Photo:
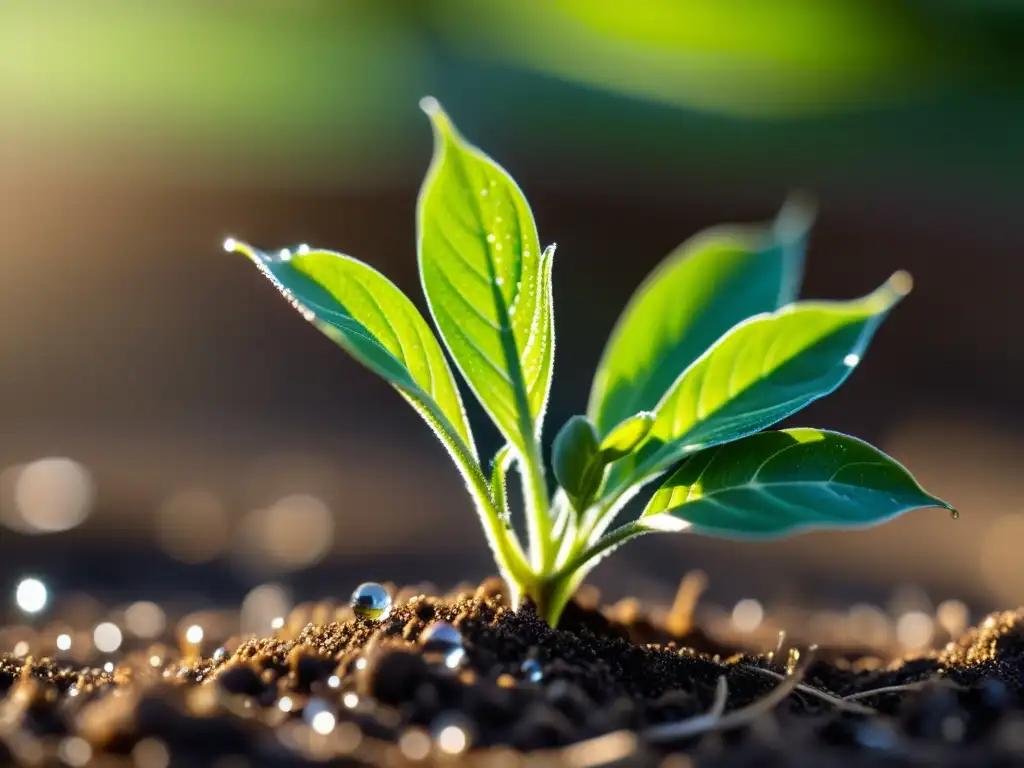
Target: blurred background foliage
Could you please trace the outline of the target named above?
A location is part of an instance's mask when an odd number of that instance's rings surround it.
[[[304,325],[252,271],[218,251],[229,233],[270,248],[304,241],[349,252],[381,268],[422,305],[414,263],[414,200],[429,157],[430,131],[415,104],[425,93],[438,97],[466,135],[510,168],[532,201],[544,241],[560,243],[556,274],[559,356],[547,434],[584,405],[591,373],[616,315],[640,279],[683,238],[712,223],[769,219],[790,189],[807,188],[822,201],[803,295],[859,296],[897,267],[910,268],[919,288],[888,322],[858,373],[841,392],[801,415],[799,424],[838,428],[880,443],[964,513],[955,526],[942,514],[917,513],[884,528],[855,534],[816,534],[765,546],[658,536],[629,548],[594,573],[610,593],[666,599],[687,567],[704,567],[719,597],[830,604],[885,597],[896,585],[920,584],[917,603],[954,595],[984,609],[1023,601],[1021,477],[1024,371],[1020,285],[1024,284],[1024,5],[1008,0],[512,0],[423,2],[332,0],[52,0],[4,0],[0,12],[0,594],[8,595],[22,574],[37,573],[57,591],[78,588],[120,599],[184,594],[186,602],[233,602],[268,579],[280,579],[300,598],[342,593],[365,578],[451,582],[488,573],[487,551],[456,475],[427,431],[391,391]],[[486,452],[498,444],[476,409],[471,414]]]

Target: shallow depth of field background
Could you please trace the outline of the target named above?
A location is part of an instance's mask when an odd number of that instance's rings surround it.
[[[843,607],[863,601],[930,612],[942,599],[962,598],[974,612],[1024,603],[1024,301],[1024,6],[997,0],[650,0],[446,0],[430,3],[289,0],[5,1],[0,12],[0,620],[18,618],[14,586],[27,574],[45,581],[56,609],[88,594],[108,605],[149,599],[197,608],[234,605],[261,584],[277,603],[346,595],[359,580],[432,581],[443,587],[490,573],[489,552],[457,473],[424,424],[389,388],[308,326],[243,259],[219,250],[229,234],[271,249],[304,242],[345,251],[379,267],[424,306],[415,267],[414,198],[430,157],[430,131],[416,101],[436,95],[465,134],[509,168],[533,204],[543,243],[555,242],[558,352],[547,434],[585,406],[592,371],[616,316],[639,281],[680,241],[709,224],[768,220],[792,189],[812,191],[821,205],[808,256],[804,297],[849,298],[868,292],[899,267],[914,273],[916,290],[883,326],[861,367],[840,391],[791,419],[789,424],[834,428],[873,441],[908,466],[928,489],[962,508],[959,522],[936,510],[920,511],[868,532],[808,535],[776,543],[742,544],[685,536],[650,537],[625,548],[593,574],[606,596],[670,601],[679,577],[696,566],[709,574],[713,601]],[[498,449],[497,436],[475,408],[471,414],[483,455]]]

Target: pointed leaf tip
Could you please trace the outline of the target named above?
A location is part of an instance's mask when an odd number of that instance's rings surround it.
[[[432,96],[426,96],[420,99],[419,104],[420,109],[429,116],[433,117],[438,114],[443,112],[440,104],[436,98]]]
[[[227,237],[222,244],[223,249],[229,253],[237,253],[245,256],[257,265],[266,260],[257,249],[244,241],[240,241],[233,237]]]
[[[810,192],[797,191],[790,194],[785,201],[776,217],[773,227],[775,235],[782,243],[794,243],[806,238],[813,224],[817,214],[817,200]]]
[[[437,99],[431,96],[427,96],[420,100],[419,105],[421,109],[428,117],[437,137],[439,143],[442,137],[451,137],[455,132],[453,124],[445,111]]]
[[[909,272],[900,270],[892,274],[889,279],[868,296],[868,300],[880,312],[885,312],[893,308],[910,293],[913,287],[913,280]]]
[[[904,270],[899,270],[891,276],[885,285],[890,291],[898,299],[903,297],[910,293],[913,287],[913,279],[910,273]]]

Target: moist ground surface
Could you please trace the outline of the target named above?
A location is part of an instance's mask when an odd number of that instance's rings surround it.
[[[501,583],[490,579],[474,592],[400,599],[388,617],[378,621],[353,617],[348,607],[298,610],[274,637],[228,641],[209,656],[184,656],[164,645],[128,651],[111,670],[74,668],[40,656],[0,656],[0,765],[215,766],[337,764],[621,765],[690,766],[836,765],[1024,766],[1024,613],[995,613],[942,649],[912,658],[883,659],[820,648],[809,663],[788,652],[757,655],[713,642],[696,627],[677,637],[638,614],[613,622],[595,608],[570,607],[560,629],[549,628],[528,608],[513,612],[502,597]],[[464,655],[420,642],[420,635],[434,621],[448,622],[460,630]],[[769,698],[795,661],[803,684],[775,703]],[[709,714],[724,693],[725,715]]]

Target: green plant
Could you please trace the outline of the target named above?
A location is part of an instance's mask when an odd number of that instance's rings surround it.
[[[552,376],[555,341],[552,287],[553,245],[542,251],[529,205],[512,178],[482,152],[464,141],[435,100],[421,103],[434,125],[435,153],[420,194],[417,217],[419,272],[431,314],[452,359],[506,442],[484,475],[454,377],[439,343],[416,307],[396,286],[366,264],[339,253],[302,247],[269,255],[229,238],[224,247],[247,255],[305,317],[359,361],[386,379],[425,419],[448,450],[470,490],[498,567],[517,603],[526,595],[552,625],[588,572],[617,545],[650,531],[686,531],[738,538],[771,538],[813,528],[855,528],[876,524],[914,508],[950,505],[926,493],[903,467],[873,447],[849,436],[812,429],[763,430],[837,388],[857,365],[880,322],[910,289],[910,276],[899,271],[870,295],[851,301],[795,302],[811,216],[803,205],[789,203],[769,227],[719,227],[695,236],[667,258],[637,291],[618,322],[596,372],[586,415],[570,418],[553,441],[552,466],[560,489],[550,496],[541,447],[541,430]],[[514,463],[522,480],[528,543],[525,551],[511,523],[505,477]],[[613,529],[619,511],[644,485],[668,475],[638,518]]]

